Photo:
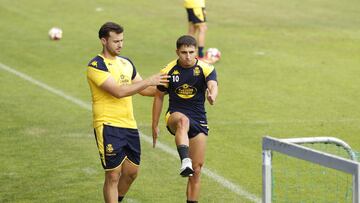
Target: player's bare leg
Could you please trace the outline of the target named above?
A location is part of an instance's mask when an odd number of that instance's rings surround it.
[[[194,25],[195,27],[195,34],[198,44],[198,57],[201,59],[205,59],[204,56],[205,39],[207,28],[207,26],[205,22],[203,23],[198,23]]]
[[[196,32],[196,28],[195,25],[191,22],[189,22],[188,27],[188,35],[190,35],[194,37],[197,37],[195,36]]]
[[[196,28],[198,31],[198,46],[201,47],[205,47],[205,41],[207,28],[207,24],[205,23],[198,23],[197,25],[196,23]]]
[[[188,133],[189,129],[189,119],[183,114],[179,112],[175,112],[170,115],[170,116],[167,123],[168,126],[173,133],[175,133],[175,142],[177,146],[180,145],[189,145],[189,141],[187,133]]]
[[[194,172],[193,176],[189,177],[188,181],[187,190],[187,200],[193,201],[197,201],[199,197],[200,191],[200,182],[201,170],[204,163],[205,157],[206,143],[207,137],[205,134],[201,133],[195,137],[190,139],[190,148],[189,146],[190,157],[192,161]]]
[[[103,190],[104,198],[106,203],[117,203],[118,201],[118,191],[117,187],[119,180],[122,168],[123,167],[119,167],[115,169],[110,171],[105,171],[105,180]]]
[[[180,158],[182,164],[180,170],[180,175],[184,177],[192,176],[193,172],[191,160],[189,157],[189,141],[188,134],[189,128],[190,126],[188,117],[183,114],[179,112],[175,112],[170,115],[170,116],[167,123],[168,126],[173,133],[175,133],[175,141]]]
[[[122,165],[121,175],[119,180],[118,183],[118,196],[124,197],[133,182],[136,178],[138,173],[139,167],[127,159],[125,159]]]

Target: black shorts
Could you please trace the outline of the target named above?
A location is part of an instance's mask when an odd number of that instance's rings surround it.
[[[205,11],[205,8],[187,8],[188,21],[194,23],[192,24],[202,23],[206,22],[206,15],[204,11]]]
[[[103,125],[94,129],[95,137],[99,152],[102,165],[105,170],[111,170],[116,168],[120,166],[123,162],[126,159],[130,160],[133,164],[138,166],[140,163],[141,148],[139,134],[137,129],[123,128],[105,125]]]
[[[200,133],[205,133],[203,134],[208,135],[208,130],[209,132],[207,121],[205,120],[201,120],[195,119],[185,114],[186,116],[189,120],[189,125],[188,138],[190,139],[194,137]],[[166,124],[167,122],[169,117],[172,112],[167,112],[166,115]],[[171,131],[167,124],[167,130],[173,135],[175,135],[175,133]],[[180,113],[182,113],[181,111]]]

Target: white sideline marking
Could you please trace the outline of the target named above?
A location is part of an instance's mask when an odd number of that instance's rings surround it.
[[[220,184],[224,187],[229,189],[231,191],[245,198],[257,203],[261,202],[261,199],[254,195],[248,192],[238,185],[217,174],[209,169],[203,166],[202,173],[205,175],[209,177]],[[175,157],[177,159],[178,155],[177,151],[170,147],[157,141],[156,146],[156,148],[159,148],[165,152]],[[152,137],[148,136],[145,135],[141,133],[143,139],[147,142],[151,144],[153,143]]]
[[[40,87],[49,91],[50,92],[55,94],[80,106],[86,109],[91,110],[91,105],[80,100],[74,97],[68,95],[61,91],[51,87],[46,84],[39,81],[27,75],[9,67],[1,63],[0,64],[0,68],[15,75]]]
[[[83,108],[88,109],[86,110],[91,110],[91,105],[80,100],[52,87],[33,78],[23,73],[9,67],[1,63],[0,64],[0,68],[21,78],[46,90],[78,105]],[[221,176],[204,167],[203,170],[203,174],[209,177],[224,187],[237,194],[247,199],[257,203],[261,203],[261,199],[255,195],[248,192],[241,187]],[[173,149],[166,145],[161,143],[162,142],[157,141],[157,147],[169,154],[177,158],[177,152]],[[146,135],[140,132],[140,133],[145,141],[152,145],[152,137]]]

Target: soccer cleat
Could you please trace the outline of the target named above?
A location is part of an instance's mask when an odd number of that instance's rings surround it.
[[[192,166],[192,162],[190,158],[186,158],[182,160],[181,168],[180,170],[180,174],[182,177],[186,177],[193,176],[194,172]]]

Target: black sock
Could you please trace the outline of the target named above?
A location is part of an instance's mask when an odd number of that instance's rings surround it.
[[[203,48],[205,47],[198,47],[198,55],[199,57],[203,57],[204,56],[203,52]]]
[[[187,203],[198,203],[198,201],[193,201],[187,200]]]
[[[184,158],[188,158],[189,156],[189,147],[186,145],[178,145],[177,148],[180,158],[181,162]]]
[[[124,197],[125,196],[118,196],[118,202],[122,202],[122,201]]]

